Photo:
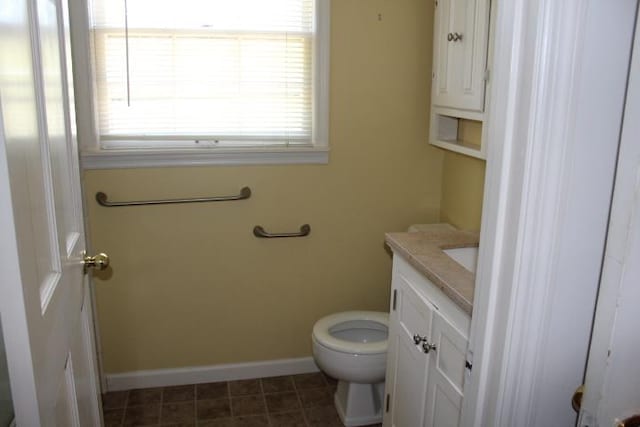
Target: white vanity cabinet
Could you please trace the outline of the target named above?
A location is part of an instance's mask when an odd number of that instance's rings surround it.
[[[383,427],[429,427],[458,426],[460,415],[466,371],[465,365],[470,317],[424,276],[399,255],[394,255],[389,330],[389,345],[386,376],[386,404]]]

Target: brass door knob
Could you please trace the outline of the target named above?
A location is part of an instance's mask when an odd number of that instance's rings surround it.
[[[573,395],[571,401],[573,409],[577,412],[579,412],[581,407],[582,398],[584,393],[584,385],[580,385],[576,390]]]
[[[85,253],[83,253],[83,259],[84,269],[85,275],[89,268],[95,268],[99,270],[105,270],[109,265],[109,256],[104,253],[100,253],[94,256],[89,256]]]
[[[639,427],[640,425],[640,414],[639,414],[632,416],[621,421],[617,424],[617,427]]]

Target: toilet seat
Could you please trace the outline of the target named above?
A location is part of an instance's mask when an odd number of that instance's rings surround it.
[[[388,339],[371,342],[363,343],[344,340],[336,337],[331,334],[331,330],[343,323],[350,322],[371,322],[372,329],[380,329],[381,325],[388,332],[388,314],[386,313],[371,311],[351,311],[347,312],[336,313],[322,318],[315,323],[313,330],[313,337],[319,344],[336,351],[345,353],[362,354],[367,354],[386,353],[388,345]]]

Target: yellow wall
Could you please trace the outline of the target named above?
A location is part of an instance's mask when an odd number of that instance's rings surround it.
[[[176,168],[86,171],[84,177],[93,250],[110,253],[113,268],[95,282],[105,373],[310,356],[310,327],[324,314],[349,309],[387,310],[391,259],[383,244],[384,231],[405,230],[411,223],[439,221],[443,153],[427,144],[431,58],[433,2],[425,0],[340,0],[332,2],[330,163],[326,165]],[[93,199],[96,191],[105,191],[112,200],[175,197],[233,193],[246,184],[254,191],[251,199],[241,202],[120,208],[100,208]],[[260,224],[272,231],[295,231],[302,223],[311,223],[312,235],[302,239],[259,240],[252,236],[253,225]]]
[[[442,182],[441,221],[449,223],[461,229],[479,231],[480,229],[485,172],[485,161],[452,152],[445,152],[443,169]],[[460,120],[458,131],[460,139],[464,141],[466,145],[479,146],[482,132],[482,125],[478,122]]]

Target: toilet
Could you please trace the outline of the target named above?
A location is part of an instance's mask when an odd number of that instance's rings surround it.
[[[313,356],[320,369],[330,376],[338,380],[338,386],[334,398],[335,406],[344,426],[358,426],[382,422],[385,371],[388,342],[388,314],[383,312],[365,311],[349,311],[329,315],[318,320],[314,325],[312,335]]]

